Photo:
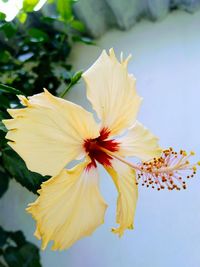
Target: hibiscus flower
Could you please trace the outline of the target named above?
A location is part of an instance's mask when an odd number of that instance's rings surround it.
[[[82,75],[87,87],[87,97],[98,117],[98,122],[94,119],[93,115],[80,106],[63,99],[54,96],[45,89],[42,93],[29,97],[19,96],[24,108],[7,110],[13,119],[3,120],[8,130],[7,139],[11,140],[8,143],[24,160],[30,170],[45,175],[53,176],[47,181],[42,183],[37,200],[28,206],[27,211],[31,213],[37,224],[35,234],[38,239],[42,239],[42,248],[45,249],[49,241],[53,241],[53,250],[61,250],[69,247],[82,237],[92,234],[95,229],[104,222],[104,217],[107,206],[100,192],[99,185],[98,165],[101,164],[111,176],[118,192],[116,221],[119,226],[112,231],[121,237],[126,229],[133,229],[135,212],[138,194],[137,186],[139,179],[143,179],[143,185],[156,186],[162,190],[165,184],[169,189],[179,188],[174,182],[178,171],[188,168],[188,162],[184,161],[186,156],[183,150],[178,155],[171,149],[162,152],[158,144],[158,139],[140,123],[136,119],[141,102],[141,97],[136,93],[135,78],[127,72],[127,65],[130,57],[124,60],[118,61],[112,48],[108,54],[104,51],[93,65]],[[126,161],[127,156],[137,157],[143,162],[137,165]],[[82,160],[69,170],[68,164],[77,159]],[[184,187],[184,181],[177,178]],[[197,171],[193,168],[193,172]]]

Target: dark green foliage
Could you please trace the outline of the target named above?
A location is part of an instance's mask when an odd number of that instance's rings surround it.
[[[1,198],[6,191],[7,191],[9,182],[9,177],[7,173],[3,171],[0,170],[0,196]]]
[[[21,231],[12,232],[6,231],[1,227],[0,228],[0,267],[5,266],[4,263],[5,263],[10,267],[41,267],[40,261],[39,250],[35,245],[27,241]]]
[[[7,22],[3,20],[4,16],[0,14],[0,39],[1,43],[0,56],[0,70],[1,80],[0,82],[14,88],[17,88],[26,95],[30,95],[41,92],[46,87],[51,93],[56,94],[56,90],[67,87],[71,80],[71,78],[74,74],[71,70],[72,66],[67,61],[73,42],[83,42],[87,44],[92,44],[92,40],[90,38],[83,35],[85,29],[83,24],[73,17],[72,8],[73,0],[56,0],[50,5],[53,11],[51,16],[47,16],[40,12],[31,12],[31,5],[29,8],[29,13],[24,13],[28,9],[22,10],[14,22]],[[28,0],[26,4],[31,2],[34,4],[37,0]]]
[[[1,94],[2,92],[6,93],[15,94],[13,95],[20,94],[25,94],[23,93],[17,89],[13,88],[13,87],[2,84],[0,84],[0,90]],[[6,97],[2,95],[0,96],[4,97],[5,101],[6,99]]]
[[[70,72],[71,66],[66,61],[71,49],[71,45],[69,42],[69,34],[57,30],[53,28],[54,22],[49,20],[48,22],[43,20],[44,16],[38,13],[29,13],[28,17],[23,26],[23,28],[17,19],[15,23],[6,23],[0,29],[1,38],[3,39],[3,51],[0,51],[0,66],[1,82],[11,87],[17,88],[26,95],[30,95],[41,92],[44,87],[54,94],[56,94],[56,90],[62,85],[63,86],[70,82],[70,77],[74,74]],[[61,72],[57,71],[57,67],[58,69],[63,68],[68,75],[63,76]],[[17,28],[17,31],[13,36],[11,28]],[[9,41],[5,39],[9,37]]]

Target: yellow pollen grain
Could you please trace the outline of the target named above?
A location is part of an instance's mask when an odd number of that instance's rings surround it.
[[[187,152],[186,151],[182,151],[182,155],[185,156],[187,156]]]
[[[195,171],[198,169],[196,168],[198,167],[194,166],[191,168]]]

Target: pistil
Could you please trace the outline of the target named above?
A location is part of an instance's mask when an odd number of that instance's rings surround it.
[[[200,165],[199,162],[195,164],[191,165],[188,159],[195,154],[192,151],[189,155],[183,150],[178,151],[180,152],[176,152],[171,148],[163,151],[161,156],[152,160],[147,162],[143,162],[139,164],[130,163],[126,159],[122,158],[115,153],[103,148],[100,149],[112,157],[117,159],[126,164],[135,170],[137,175],[137,184],[142,180],[142,186],[156,188],[159,190],[167,188],[167,189],[171,190],[175,189],[178,190],[182,189],[186,189],[186,185],[185,178],[189,179],[193,177],[196,173],[196,169],[197,169],[196,165]]]

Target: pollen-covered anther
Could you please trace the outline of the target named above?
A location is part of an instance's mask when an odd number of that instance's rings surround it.
[[[193,178],[196,173],[198,163],[191,165],[189,159],[192,156],[196,154],[193,151],[188,154],[186,151],[182,150],[175,152],[172,147],[163,151],[161,156],[150,161],[141,163],[139,168],[137,172],[138,181],[142,179],[142,185],[147,187],[156,188],[159,190],[166,188],[170,190],[175,190],[186,189],[186,184],[185,179]]]

